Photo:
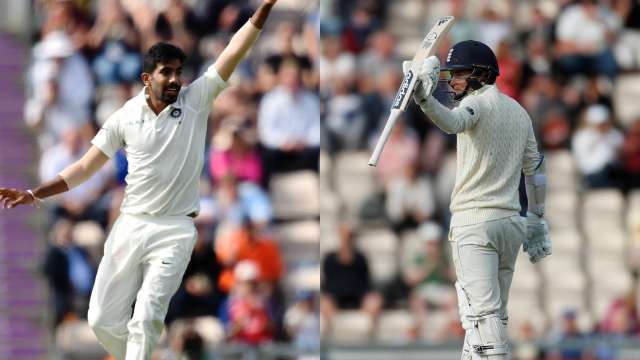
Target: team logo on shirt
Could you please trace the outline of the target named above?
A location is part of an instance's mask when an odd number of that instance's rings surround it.
[[[174,108],[170,113],[171,117],[176,118],[180,117],[182,110],[178,108]]]
[[[474,110],[470,107],[466,106],[468,107],[465,107],[466,111],[470,113],[470,115],[474,116],[473,115],[475,114]]]

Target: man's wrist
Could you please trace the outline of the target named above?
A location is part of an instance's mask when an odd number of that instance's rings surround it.
[[[33,205],[34,203],[37,207],[38,206],[44,202],[44,200],[36,196],[36,195],[33,190],[27,188],[26,193],[30,195],[33,201]]]

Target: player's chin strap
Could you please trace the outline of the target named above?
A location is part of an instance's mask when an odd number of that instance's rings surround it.
[[[546,185],[546,178],[545,171],[544,156],[541,157],[540,161],[533,174],[525,177],[525,185],[528,202],[528,211],[542,217],[545,211]]]

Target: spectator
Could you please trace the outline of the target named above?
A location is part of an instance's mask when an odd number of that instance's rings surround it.
[[[520,90],[522,65],[513,53],[511,43],[507,40],[503,40],[498,43],[496,53],[500,75],[496,79],[496,84],[500,90],[505,94],[516,100],[518,100],[520,96]]]
[[[256,184],[260,184],[262,179],[262,165],[254,143],[255,139],[255,134],[250,125],[243,119],[233,116],[224,119],[213,140],[213,144],[209,158],[209,173],[215,184],[219,184],[226,174],[230,174],[240,182],[248,181]]]
[[[417,161],[419,150],[419,139],[415,131],[407,125],[403,119],[399,119],[391,133],[384,149],[384,158],[380,162],[376,168],[376,173],[379,183],[388,189],[393,180],[406,174],[406,170],[414,168]]]
[[[258,115],[258,128],[259,138],[263,148],[263,164],[266,172],[265,181],[269,179],[269,173],[306,169],[317,170],[319,153],[320,134],[319,111],[319,100],[317,95],[301,88],[300,65],[293,61],[286,61],[281,65],[278,76],[279,85],[264,96],[260,104]]]
[[[364,104],[361,97],[351,91],[353,84],[349,76],[335,79],[332,85],[333,95],[326,103],[326,114],[323,123],[326,126],[329,145],[328,150],[335,152],[345,150],[358,150],[363,149],[366,142],[367,121],[364,109]]]
[[[571,125],[563,109],[561,108],[557,108],[553,109],[549,109],[543,121],[541,129],[541,141],[544,148],[550,151],[570,148],[571,134]]]
[[[55,217],[66,217],[76,221],[87,220],[92,220],[96,221],[106,228],[109,208],[108,199],[102,196],[110,184],[115,172],[111,164],[99,169],[97,176],[92,177],[77,187],[55,198],[52,210]],[[79,130],[71,128],[65,132],[61,143],[48,149],[43,153],[40,165],[40,176],[41,180],[54,178],[66,167],[79,160],[86,150],[87,146],[83,141]]]
[[[97,55],[93,61],[92,67],[95,72],[98,84],[105,85],[123,82],[129,84],[137,82],[142,66],[142,58],[139,51],[140,41],[138,33],[130,17],[128,17],[119,0],[105,0],[100,3],[100,10],[95,24],[89,34],[88,45],[97,51]]]
[[[71,128],[80,128],[90,126],[91,115],[90,107],[94,94],[94,87],[89,66],[86,61],[76,50],[68,35],[60,31],[50,33],[39,43],[33,49],[34,62],[29,71],[29,85],[31,93],[25,105],[25,120],[31,128],[44,130],[40,135],[39,142],[42,149],[51,146],[61,139],[64,132]]]
[[[410,244],[404,244],[403,259],[403,280],[410,289],[410,307],[415,319],[414,328],[414,335],[422,334],[422,324],[428,324],[428,316],[429,308],[435,308],[446,311],[452,321],[457,320],[457,302],[456,293],[453,285],[455,278],[453,270],[450,265],[450,260],[443,248],[442,239],[442,229],[437,223],[427,222],[420,225],[417,233],[419,237],[417,246]],[[448,334],[440,334],[442,341],[446,338]]]
[[[558,18],[556,30],[557,43],[555,49],[560,76],[582,74],[595,76],[603,75],[613,79],[617,70],[615,59],[609,46],[620,25],[620,19],[608,10],[605,5],[601,5],[595,0],[582,0],[574,4],[566,7],[560,14]]]
[[[360,55],[358,63],[359,69],[364,70],[369,74],[379,75],[383,73],[386,68],[394,68],[398,69],[401,65],[401,61],[396,52],[396,40],[390,32],[385,30],[379,30],[371,35],[369,38],[369,43],[364,53]]]
[[[215,191],[215,206],[218,222],[223,226],[236,226],[241,225],[245,217],[248,217],[252,222],[264,225],[268,224],[272,218],[273,214],[269,197],[259,186],[253,183],[249,182],[238,183],[237,179],[231,174],[226,174],[220,180]]]
[[[218,286],[218,280],[222,267],[214,253],[212,242],[208,237],[210,233],[207,224],[197,223],[198,236],[189,264],[183,276],[182,284],[172,299],[170,305],[166,320],[168,324],[177,318],[193,317],[209,315],[213,316],[217,314],[217,311],[225,295]]]
[[[313,293],[309,291],[299,291],[296,295],[295,303],[286,311],[285,318],[285,323],[286,329],[292,339],[294,344],[298,351],[303,352],[311,352],[319,350],[320,346],[320,321],[315,297]]]
[[[625,296],[617,298],[612,301],[599,325],[599,331],[605,335],[614,338],[624,338],[628,336],[634,336],[640,334],[640,319],[638,318],[638,314],[636,302],[635,291],[629,291]]]
[[[617,40],[614,49],[616,61],[622,69],[631,71],[640,69],[640,47],[638,47],[640,36],[640,5],[637,1],[627,0],[620,0],[615,2],[614,9],[623,22],[623,27]]]
[[[72,235],[74,223],[68,220],[61,219],[54,224],[52,229],[50,246],[45,257],[43,265],[43,272],[52,291],[54,306],[54,326],[56,327],[64,321],[80,317],[84,318],[88,307],[89,298],[95,277],[96,271],[96,265],[92,263],[90,256],[86,250],[75,244]]]
[[[234,276],[237,280],[231,292],[226,309],[228,315],[229,323],[227,329],[227,337],[233,342],[255,346],[272,340],[274,331],[273,326],[273,321],[269,313],[268,306],[268,301],[264,295],[260,290],[260,284],[259,280],[260,273],[258,264],[250,260],[245,260],[238,263],[234,271]]]
[[[554,345],[563,345],[560,350],[561,359],[566,360],[578,360],[582,359],[583,351],[583,345],[580,340],[586,340],[586,336],[579,329],[577,321],[577,314],[575,310],[568,309],[564,311],[557,328],[551,332],[550,343]]]
[[[623,144],[623,136],[621,132],[613,127],[610,121],[610,113],[608,109],[601,105],[593,105],[585,110],[583,120],[583,126],[576,131],[572,140],[572,148],[578,169],[582,175],[586,186],[590,188],[614,187],[616,179],[612,175],[616,171],[615,166],[619,159],[621,148]]]
[[[430,219],[434,216],[435,208],[435,198],[433,194],[433,185],[430,179],[420,174],[417,164],[408,164],[403,174],[393,178],[390,182],[387,189],[386,206],[387,215],[392,225],[393,230],[399,235],[405,230],[409,230],[415,228],[420,224]]]
[[[319,70],[322,75],[320,82],[320,90],[324,97],[333,94],[333,87],[337,79],[341,79],[348,84],[350,84],[349,80],[353,81],[355,77],[356,65],[356,59],[352,54],[343,51],[339,38],[334,35],[325,35],[322,39],[322,52],[319,61]]]
[[[281,254],[277,244],[273,240],[266,236],[263,228],[246,219],[242,226],[234,229],[225,230],[216,238],[215,250],[218,257],[225,267],[220,277],[221,286],[224,290],[228,290],[234,285],[233,268],[239,262],[245,260],[250,260],[257,264],[259,271],[259,279],[270,295],[277,289],[279,281],[284,272],[284,268]]]
[[[373,326],[368,332],[372,335],[375,329],[375,324],[382,307],[383,300],[381,295],[373,289],[366,257],[355,248],[353,231],[343,224],[340,229],[340,242],[338,250],[329,253],[323,258],[322,274],[321,314],[327,322],[326,328],[330,331],[336,312],[340,309],[359,309],[371,317]]]

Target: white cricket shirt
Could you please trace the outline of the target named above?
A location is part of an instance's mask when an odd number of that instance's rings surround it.
[[[177,216],[199,211],[198,183],[204,161],[206,129],[212,101],[228,85],[219,75],[212,65],[206,73],[188,86],[182,88],[176,102],[166,107],[163,111],[156,115],[147,104],[144,90],[138,95],[128,101],[108,119],[91,142],[109,157],[113,156],[119,148],[124,148],[128,162],[128,173],[126,180],[125,196],[121,208],[122,213]]]
[[[454,110],[449,110],[432,97],[421,106],[423,110],[437,126],[446,132],[457,134],[457,156],[456,179],[450,206],[452,214],[451,226],[462,226],[509,217],[518,214],[520,210],[518,187],[520,182],[521,172],[528,176],[533,174],[541,159],[538,149],[531,120],[525,109],[514,100],[500,92],[495,85],[486,85],[480,89],[469,93]]]

